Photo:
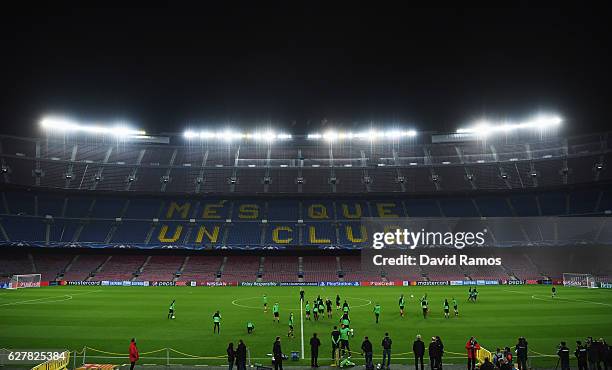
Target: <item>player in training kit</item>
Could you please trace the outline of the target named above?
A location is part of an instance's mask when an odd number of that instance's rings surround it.
[[[473,296],[474,294],[473,301],[476,302],[478,295],[479,294],[476,288],[474,288],[473,291]]]
[[[348,313],[343,313],[342,317],[341,315],[340,323],[346,323],[347,327],[349,325],[350,321],[350,319]]]
[[[469,287],[468,297],[468,301],[473,301],[473,292],[471,287]]]
[[[348,326],[342,325],[340,331],[340,348],[342,355],[342,356],[346,353],[350,358],[351,354],[349,343],[349,340],[350,330]]]
[[[453,296],[452,301],[453,306],[454,310],[454,313],[457,318],[459,316],[458,305],[458,304],[455,298]]]
[[[264,312],[267,312],[268,306],[268,299],[266,294],[264,294],[263,297],[263,302]]]
[[[427,294],[425,294],[421,299],[421,303],[424,320],[425,319],[427,318],[428,309]]]
[[[254,325],[250,320],[247,324],[247,333],[250,334],[254,331]]]
[[[300,302],[303,302],[304,300],[304,293],[305,295],[303,288],[300,288]]]
[[[404,317],[404,313],[405,301],[404,296],[402,293],[400,297],[398,304],[399,302],[400,316],[403,317]]]
[[[319,311],[318,305],[316,301],[314,302],[313,303],[313,316],[315,321],[318,321]]]
[[[448,300],[445,297],[444,306],[443,304],[444,314],[445,318],[449,319],[449,309],[450,309]]]
[[[294,338],[294,320],[293,313],[290,313],[289,319],[288,322],[289,329],[288,333],[288,337]]]
[[[321,318],[325,318],[325,307],[322,300],[319,303],[319,311]]]
[[[272,320],[276,320],[278,324],[280,320],[279,317],[279,305],[277,301],[273,306],[272,311],[273,309],[273,313],[274,319]]]
[[[175,300],[173,300],[169,307],[169,312],[167,317],[168,319],[172,319],[175,318],[174,311],[175,313]]]
[[[213,329],[213,333],[221,334],[220,333],[220,326],[221,316],[219,311],[217,310],[213,316],[213,325],[214,323]]]
[[[350,310],[349,306],[346,300],[345,299],[342,307],[343,313],[347,313],[347,315]]]
[[[555,298],[556,296],[556,288],[554,285],[552,288],[552,298]]]
[[[336,309],[339,310],[341,306],[340,304],[341,300],[339,295],[337,295],[336,298]]]
[[[305,311],[306,319],[309,320],[310,320],[310,313],[311,307],[309,302],[307,300],[305,306]]]
[[[381,311],[381,305],[378,303],[376,303],[376,304],[373,311],[375,315],[376,324],[380,323],[379,322],[379,319]]]
[[[328,298],[326,298],[326,301],[325,301],[327,313],[328,318],[332,318],[332,301]]]

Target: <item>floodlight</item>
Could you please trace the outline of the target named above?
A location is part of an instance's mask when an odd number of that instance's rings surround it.
[[[328,131],[323,134],[323,138],[327,141],[336,141],[339,137],[338,133],[334,131]]]
[[[546,130],[558,126],[563,122],[562,118],[556,115],[546,114],[540,114],[521,122],[505,121],[497,122],[497,123],[486,120],[480,120],[476,122],[472,126],[458,129],[456,133],[465,134],[474,134],[483,137],[496,132],[509,132],[521,129],[525,129]]]
[[[200,136],[199,133],[192,131],[188,130],[184,132],[183,136],[187,139],[191,139],[196,138]]]
[[[80,132],[94,134],[104,134],[122,137],[145,135],[145,131],[133,129],[121,123],[117,123],[113,125],[87,124],[80,123],[75,120],[69,118],[54,116],[48,116],[43,118],[40,122],[42,128],[48,131],[71,132]]]

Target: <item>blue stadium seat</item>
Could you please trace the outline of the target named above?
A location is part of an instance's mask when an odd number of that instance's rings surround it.
[[[155,226],[149,242],[150,245],[168,245],[170,244],[175,245],[184,244],[183,241],[184,241],[190,226],[190,224],[185,222],[165,222],[161,221]]]
[[[281,246],[292,245],[299,245],[299,227],[294,223],[269,223],[266,227],[264,243],[266,245],[277,245]]]
[[[570,193],[570,205],[569,214],[587,214],[595,212],[596,204],[599,197],[600,191],[575,191]]]
[[[145,221],[122,221],[117,227],[111,239],[111,243],[144,243],[147,234],[151,227],[151,222]]]
[[[233,202],[229,200],[219,199],[206,199],[201,202],[200,207],[197,212],[195,219],[225,220],[228,218],[232,209]]]
[[[233,208],[232,219],[235,221],[241,221],[260,220],[264,218],[265,208],[265,204],[263,201],[249,200],[238,200],[233,202]]]
[[[609,191],[603,191],[601,200],[600,201],[598,209],[599,212],[612,211],[612,191],[607,190]]]
[[[52,195],[39,194],[37,197],[38,209],[38,216],[43,216],[50,215],[56,217],[61,217],[62,210],[64,203],[65,197]]]
[[[440,209],[438,207],[434,199],[408,199],[404,202],[406,206],[407,212],[409,217],[441,217]]]
[[[371,209],[372,217],[406,217],[401,201],[397,199],[376,199],[374,200],[370,200],[369,202]]]
[[[355,245],[364,245],[368,243],[371,243],[370,236],[366,227],[359,222],[341,222],[338,225],[339,245],[344,245],[350,246]]]
[[[45,232],[46,226],[41,218],[27,217],[17,217],[7,216],[2,219],[2,224],[7,233],[10,240],[14,242],[18,241],[45,242]]]
[[[11,214],[20,215],[35,215],[34,198],[34,194],[27,192],[5,192],[8,206]]]
[[[314,201],[310,200],[302,201],[303,209],[303,220],[315,220],[319,221],[326,220],[335,220],[335,212],[332,201],[326,200],[318,200]]]
[[[68,200],[65,217],[72,218],[83,218],[87,216],[90,207],[93,199],[88,197],[70,196]]]
[[[261,223],[257,222],[233,222],[230,227],[229,225],[228,234],[226,242],[229,245],[260,245],[261,241]]]
[[[194,224],[189,239],[188,244],[198,246],[216,246],[222,244],[226,224],[223,220],[222,222],[199,222]]]
[[[564,215],[566,214],[566,194],[558,192],[549,192],[547,193],[542,193],[538,195],[541,211],[543,216]]]
[[[445,216],[450,217],[480,217],[470,198],[443,198],[439,200],[440,205]]]
[[[520,195],[513,195],[510,197],[510,201],[514,209],[517,216],[525,217],[530,216],[539,216],[537,206],[534,195],[528,194]]]
[[[113,221],[92,221],[91,223],[85,224],[79,236],[78,241],[81,242],[104,242],[108,234],[113,223]]]
[[[79,222],[74,221],[57,220],[56,218],[50,227],[50,242],[71,242],[73,239],[75,233],[79,226]]]
[[[125,199],[110,198],[102,197],[98,197],[91,216],[93,218],[113,218],[120,217],[123,208],[126,201]]]
[[[334,225],[328,222],[311,222],[306,224],[303,232],[302,240],[302,244],[311,245],[336,245],[338,244],[335,231],[336,229]]]
[[[298,201],[294,200],[269,200],[268,203],[268,220],[275,221],[296,221],[299,217],[299,205]]]
[[[513,216],[511,211],[508,207],[505,197],[476,197],[475,200],[480,212],[483,217],[509,217]]]
[[[370,211],[367,202],[363,201],[338,199],[335,202],[338,220],[351,220],[358,219],[364,217],[370,217]]]
[[[131,199],[128,207],[123,217],[130,219],[150,219],[158,217],[161,205],[161,199]]]

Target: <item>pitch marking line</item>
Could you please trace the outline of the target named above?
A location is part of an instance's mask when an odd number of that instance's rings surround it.
[[[536,295],[531,295],[531,299],[552,302],[559,300],[565,301],[572,302],[586,303],[599,305],[610,306],[612,307],[612,304],[594,301],[567,298],[561,297],[549,298],[545,298],[539,297]],[[505,289],[505,291],[526,295],[530,294],[528,293],[515,290]]]
[[[6,306],[23,305],[39,304],[54,303],[72,300],[74,296],[78,296],[83,295],[95,293],[102,290],[95,290],[93,291],[84,292],[80,293],[68,294],[56,296],[52,296],[40,298],[26,300],[11,302],[0,304],[0,307]]]
[[[548,299],[539,297],[535,295],[532,295],[531,298],[533,299],[545,301],[550,301],[563,300],[573,302],[578,302],[594,304],[608,306],[612,306],[612,304],[600,302],[586,300],[576,299],[572,299],[560,297],[557,297]]]

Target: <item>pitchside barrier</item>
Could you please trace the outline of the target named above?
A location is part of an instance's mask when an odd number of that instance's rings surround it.
[[[117,286],[130,287],[134,286],[141,287],[165,287],[169,286],[178,287],[221,287],[230,286],[253,287],[337,287],[364,286],[477,286],[500,285],[559,285],[563,284],[563,279],[543,280],[502,280],[450,280],[428,281],[409,281],[405,280],[389,281],[333,281],[311,282],[283,282],[269,281],[265,282],[243,281],[239,282],[209,281],[42,281],[39,286]],[[605,283],[598,283],[598,287],[604,287]],[[0,283],[0,288],[7,288]]]
[[[63,370],[69,368],[77,369],[90,368],[100,368],[93,364],[127,364],[129,353],[118,353],[84,346],[82,350],[64,351],[62,358],[45,362],[35,366],[31,370]],[[227,355],[223,354],[218,356],[203,356],[185,353],[172,348],[163,348],[151,351],[140,352],[139,364],[168,366],[188,363],[194,366],[209,366],[202,364],[212,361],[220,361],[222,366],[226,367]],[[272,364],[272,357],[270,353],[265,357],[251,357],[251,351],[247,346],[247,366],[267,370],[266,361]],[[477,360],[481,365],[487,357],[492,361],[492,353],[482,347],[477,352]],[[465,352],[454,352],[445,350],[445,359],[465,359],[467,356]],[[333,366],[339,366],[342,359],[340,350],[336,349],[335,358],[319,358],[323,361],[330,360]],[[401,353],[394,353],[394,358],[398,360],[414,360],[413,351]],[[530,349],[531,357],[546,357],[557,358],[554,354],[547,355]],[[0,352],[11,351],[6,349],[0,349]],[[373,359],[382,359],[380,354]],[[359,351],[352,353],[357,356]],[[356,359],[361,359],[358,355]],[[4,365],[0,363],[0,368]]]
[[[67,368],[69,364],[71,358],[71,354],[69,351],[65,351],[59,359],[53,360],[49,360],[38,365],[32,368],[31,370],[62,370]]]
[[[484,363],[485,358],[488,358],[491,362],[492,360],[492,353],[483,347],[481,347],[477,352],[477,359],[480,364]]]

